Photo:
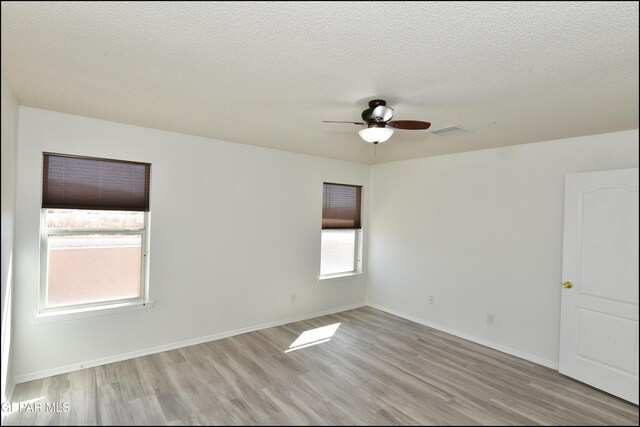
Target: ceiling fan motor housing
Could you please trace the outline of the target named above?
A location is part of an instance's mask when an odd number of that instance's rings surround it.
[[[368,124],[368,127],[384,127],[386,122],[392,118],[393,114],[393,109],[386,107],[386,101],[379,99],[376,99],[369,101],[369,108],[363,111],[361,115],[362,119]]]
[[[386,106],[386,101],[384,100],[379,99],[370,100],[368,104],[370,108],[373,109],[378,106],[383,105],[381,106]]]
[[[384,128],[387,124],[386,122],[380,122],[373,120],[367,122],[367,127],[369,128],[376,127],[380,128]]]

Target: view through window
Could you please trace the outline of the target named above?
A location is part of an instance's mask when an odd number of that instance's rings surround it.
[[[321,255],[321,275],[327,275],[348,272],[352,272],[355,270],[357,230],[322,230]]]
[[[142,297],[141,291],[143,260],[143,245],[145,225],[145,212],[74,210],[46,209],[47,254],[47,285],[45,306],[49,308],[70,305],[136,298]]]

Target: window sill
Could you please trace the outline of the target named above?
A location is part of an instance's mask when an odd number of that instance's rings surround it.
[[[146,302],[128,302],[97,306],[54,311],[41,313],[37,314],[32,317],[32,321],[36,324],[70,320],[88,317],[120,313],[124,312],[151,309],[154,304],[153,300]]]
[[[318,283],[324,283],[338,281],[358,279],[364,277],[364,274],[360,272],[354,272],[356,273],[351,273],[337,274],[331,275],[319,276]]]

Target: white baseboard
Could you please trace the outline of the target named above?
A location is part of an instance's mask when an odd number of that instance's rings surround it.
[[[153,354],[226,338],[237,335],[282,325],[349,310],[363,307],[367,304],[361,303],[326,310],[314,313],[243,328],[236,330],[190,339],[135,351],[68,365],[15,376],[13,385],[21,383],[44,378],[75,371]],[[12,396],[8,392],[7,396]]]
[[[539,357],[522,351],[500,345],[490,341],[435,324],[416,317],[399,312],[377,304],[368,303],[367,306],[380,310],[385,312],[414,322],[449,334],[499,351],[549,368],[554,370],[558,370],[558,362]]]
[[[368,306],[441,331],[458,337],[529,361],[556,370],[559,363],[518,350],[503,346],[481,338],[447,328],[401,312],[376,304],[359,303],[351,305],[322,311],[309,314],[220,333],[167,344],[107,357],[20,375],[14,377],[14,381],[8,382],[6,391],[7,399],[11,399],[16,384],[49,377],[79,370],[172,350],[242,334],[273,327],[358,308]]]

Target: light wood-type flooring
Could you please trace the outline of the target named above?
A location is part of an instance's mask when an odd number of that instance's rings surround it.
[[[13,397],[14,403],[38,399],[42,403],[69,403],[70,412],[14,412],[5,419],[5,424],[65,424],[140,425],[149,424],[254,425],[624,425],[638,425],[638,407],[541,366],[371,308],[365,307],[183,348],[17,385]],[[329,341],[285,353],[302,332],[336,323],[341,324]]]

